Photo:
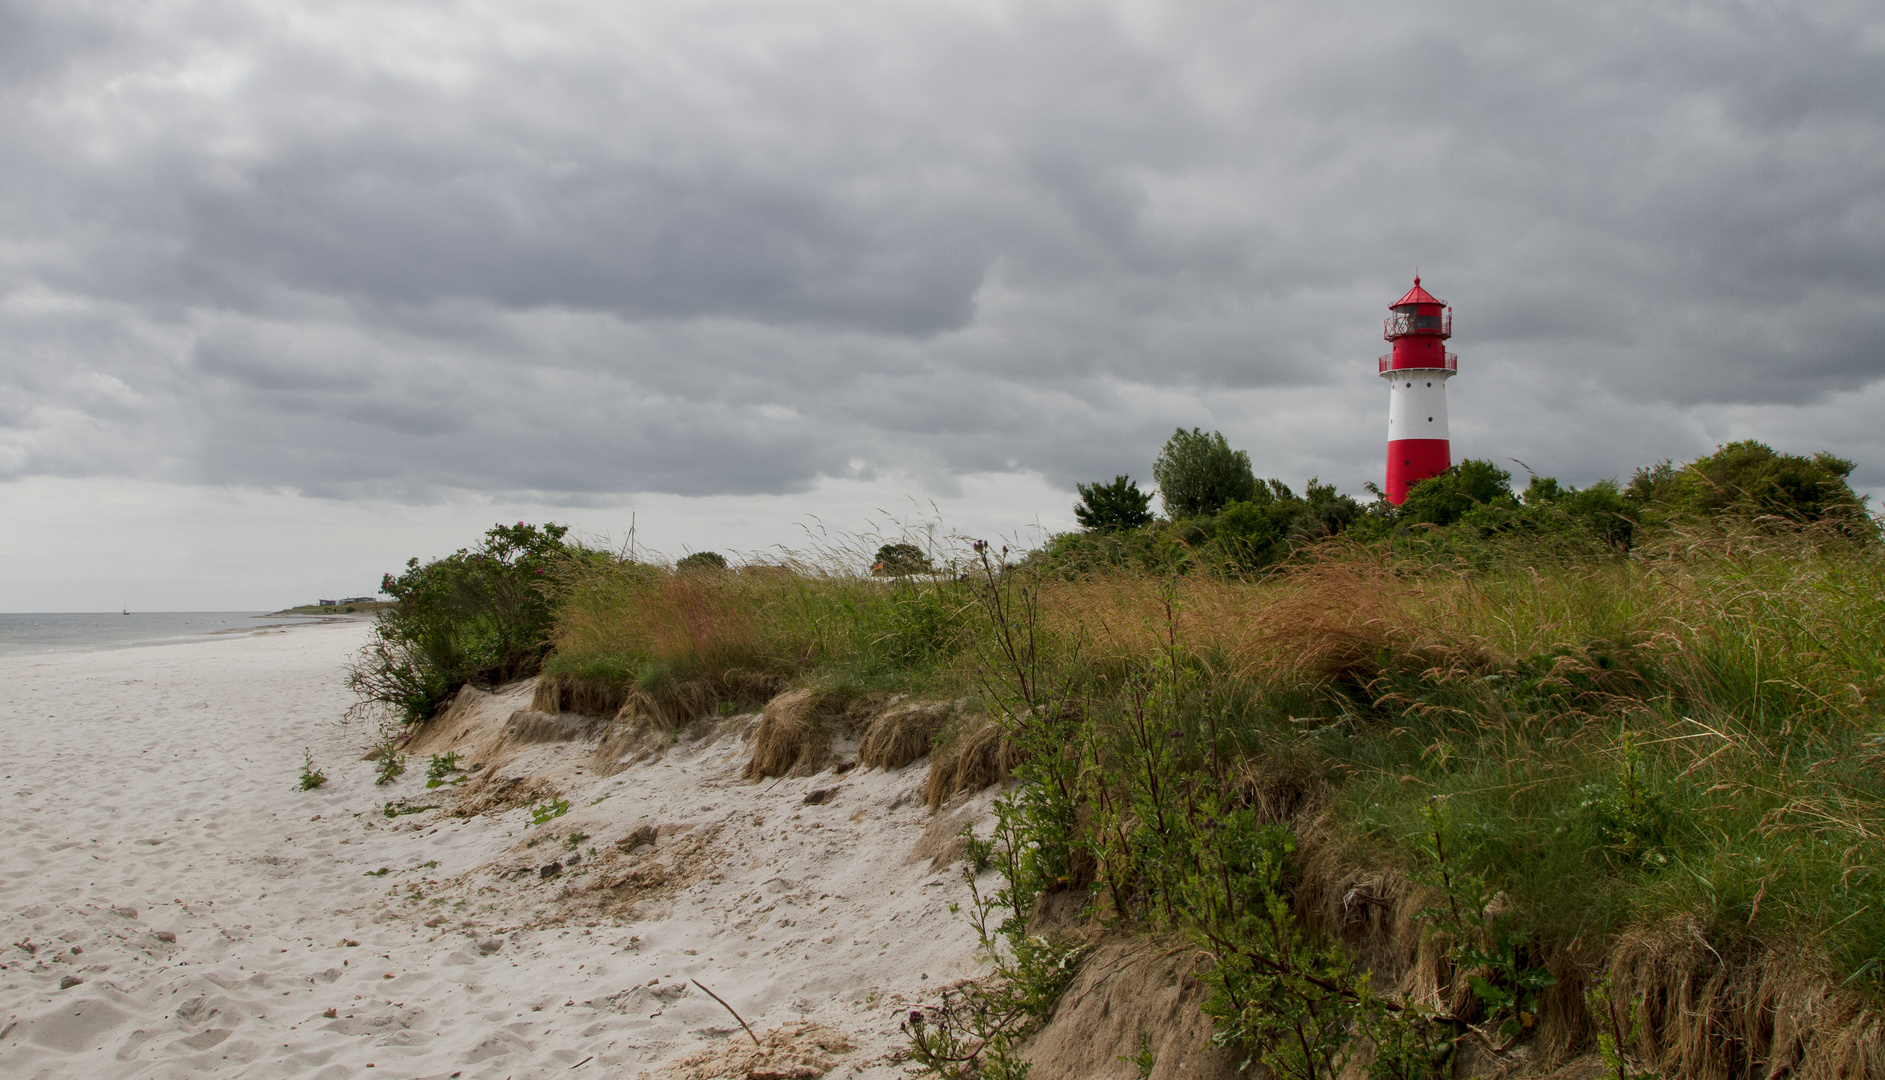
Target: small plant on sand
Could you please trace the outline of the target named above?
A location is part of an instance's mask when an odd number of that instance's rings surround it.
[[[299,779],[299,789],[305,791],[319,788],[327,782],[327,778],[323,772],[316,767],[312,760],[311,749],[304,749],[304,764]]]
[[[535,826],[544,824],[566,813],[569,808],[568,800],[561,798],[555,798],[538,804],[530,808],[531,825]]]
[[[436,788],[445,784],[463,782],[463,775],[453,779],[452,774],[464,772],[459,764],[460,756],[457,752],[449,752],[442,755],[434,755],[429,758],[427,769],[427,788]]]
[[[392,872],[389,867],[382,867],[374,871],[365,872],[363,876],[376,877],[382,877],[387,875]]]
[[[385,802],[383,809],[384,816],[390,819],[406,815],[416,814],[439,808],[437,804],[425,805],[413,804],[405,800]]]
[[[1139,1080],[1149,1080],[1157,1064],[1157,1053],[1151,1043],[1150,1034],[1141,1033],[1139,1053],[1130,1057],[1122,1055],[1117,1059],[1135,1065],[1139,1071]]]
[[[377,763],[376,785],[382,786],[394,783],[405,771],[405,765],[395,746],[390,741],[381,744],[373,753],[372,759]]]

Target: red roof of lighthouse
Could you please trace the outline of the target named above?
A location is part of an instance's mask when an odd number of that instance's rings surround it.
[[[1401,298],[1390,305],[1390,309],[1411,304],[1443,304],[1444,302],[1433,296],[1421,287],[1420,278],[1416,275],[1413,287]]]

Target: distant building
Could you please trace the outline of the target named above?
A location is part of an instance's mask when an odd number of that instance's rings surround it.
[[[330,606],[338,606],[342,601],[325,599],[319,599],[317,602],[317,606],[325,607]]]
[[[350,604],[373,603],[378,602],[378,598],[374,596],[350,597],[337,603]]]

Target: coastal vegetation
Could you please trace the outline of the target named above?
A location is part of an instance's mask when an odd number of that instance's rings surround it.
[[[413,557],[402,574],[384,574],[380,592],[394,599],[375,624],[373,640],[350,670],[349,683],[364,710],[387,707],[404,724],[427,720],[461,685],[498,683],[534,674],[550,647],[545,635],[553,621],[555,598],[547,587],[551,573],[583,558],[583,550],[564,542],[568,527],[552,524],[540,526],[521,523],[494,526],[477,545],[425,564]]]
[[[612,717],[616,726],[667,727],[797,692],[755,736],[755,775],[783,775],[815,731],[891,694],[963,703],[923,728],[915,750],[859,764],[903,763],[929,750],[931,806],[1002,779],[993,828],[965,841],[973,918],[996,972],[909,1016],[912,1061],[940,1076],[1022,1076],[1022,1040],[1046,1020],[1096,942],[1124,935],[1180,935],[1209,960],[1197,972],[1220,1044],[1280,1076],[1442,1077],[1460,1061],[1529,1052],[1539,1064],[1597,1050],[1617,1077],[1645,1065],[1670,1076],[1732,1076],[1770,1068],[1830,1076],[1885,1066],[1885,908],[1877,903],[1885,859],[1885,569],[1875,520],[1845,482],[1851,463],[1744,443],[1581,489],[1471,461],[1415,487],[1402,507],[1256,477],[1220,436],[1178,432],[1155,470],[1167,516],[1140,521],[1150,502],[1127,477],[1081,488],[1084,529],[1024,550],[917,530],[743,566],[674,568],[565,544],[559,527],[491,534],[481,547],[388,579],[398,605],[356,672],[356,689],[418,723],[460,683],[542,671],[537,706]]]

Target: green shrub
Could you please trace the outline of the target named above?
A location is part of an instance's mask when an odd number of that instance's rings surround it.
[[[697,571],[723,571],[728,569],[728,562],[722,555],[712,551],[702,551],[687,555],[676,562],[675,569],[680,572]]]
[[[1412,486],[1400,507],[1400,516],[1403,523],[1448,526],[1460,520],[1470,511],[1478,507],[1495,506],[1516,509],[1519,505],[1510,488],[1510,473],[1486,461],[1467,459],[1443,473],[1420,481]]]
[[[406,724],[426,720],[464,684],[494,685],[535,673],[549,648],[549,634],[554,612],[551,595],[552,576],[579,554],[562,540],[568,528],[553,524],[539,526],[520,523],[513,526],[494,526],[477,546],[422,565],[415,557],[402,575],[386,574],[380,591],[394,598],[375,626],[373,639],[350,667],[349,684],[358,701],[357,709],[385,706]]]
[[[1626,493],[1635,505],[1694,515],[1713,515],[1727,512],[1775,516],[1798,523],[1811,523],[1832,515],[1856,520],[1863,517],[1863,503],[1846,482],[1855,464],[1824,451],[1808,457],[1778,453],[1762,442],[1747,440],[1718,446],[1716,452],[1675,468],[1668,460],[1635,472]]]

